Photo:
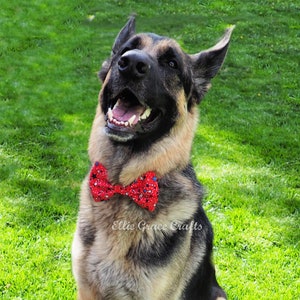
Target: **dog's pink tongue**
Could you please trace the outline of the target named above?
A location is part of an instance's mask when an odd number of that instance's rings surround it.
[[[144,112],[144,108],[140,105],[129,107],[124,104],[121,103],[123,102],[118,101],[118,102],[114,107],[112,110],[113,118],[119,121],[121,121],[125,122],[130,120],[131,125],[135,125],[139,120],[140,115]],[[132,117],[135,115],[135,118]]]

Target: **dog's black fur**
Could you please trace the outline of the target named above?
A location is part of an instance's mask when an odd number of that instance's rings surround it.
[[[116,195],[107,201],[95,202],[89,189],[88,175],[82,186],[80,209],[76,233],[73,244],[73,268],[78,287],[78,299],[143,299],[147,300],[170,299],[225,299],[226,295],[216,281],[214,266],[211,261],[213,237],[212,227],[201,205],[203,191],[190,162],[191,146],[198,119],[197,107],[210,85],[211,79],[216,75],[224,60],[228,46],[232,28],[228,29],[221,41],[212,48],[194,55],[185,54],[174,40],[151,33],[147,34],[135,34],[135,21],[132,17],[118,35],[113,46],[111,57],[104,62],[99,75],[103,83],[99,96],[99,104],[94,122],[89,145],[89,154],[92,165],[97,160],[107,168],[109,181],[115,184],[128,185],[147,171],[153,171],[157,174],[159,186],[159,199],[155,211],[151,212],[139,207],[127,196]],[[113,225],[117,222],[124,222],[130,225],[130,230],[113,230]],[[141,222],[146,227],[140,228]]]

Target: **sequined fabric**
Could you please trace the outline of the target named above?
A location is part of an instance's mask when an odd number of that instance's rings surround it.
[[[154,211],[158,200],[159,190],[157,178],[154,172],[150,171],[146,173],[138,178],[128,186],[117,185],[113,185],[108,181],[106,168],[97,161],[92,168],[90,173],[89,182],[91,193],[93,197],[94,201],[98,202],[102,201],[107,200],[116,194],[124,195],[129,197],[137,204],[141,207],[150,211]]]

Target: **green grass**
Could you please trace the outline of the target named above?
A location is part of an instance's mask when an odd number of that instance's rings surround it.
[[[299,129],[300,111],[299,62],[299,4],[294,1],[200,1],[107,1],[29,1],[17,0],[2,2],[0,13],[0,205],[0,299],[75,299],[75,286],[71,271],[70,248],[76,221],[80,184],[88,169],[87,142],[97,100],[99,85],[96,75],[103,59],[108,55],[115,36],[131,12],[138,13],[137,27],[139,31],[151,31],[174,37],[189,54],[212,46],[221,35],[227,25],[236,24],[229,53],[222,71],[213,82],[213,87],[201,105],[201,120],[195,139],[192,158],[199,178],[206,187],[207,195],[204,204],[215,230],[215,259],[219,280],[231,299],[298,299],[300,294],[299,246],[300,158]],[[93,22],[88,20],[89,15],[95,15]]]

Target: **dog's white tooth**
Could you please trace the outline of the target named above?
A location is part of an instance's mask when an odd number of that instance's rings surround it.
[[[126,127],[130,124],[128,122],[127,120],[124,124]]]
[[[147,119],[150,115],[152,111],[149,107],[145,112],[146,113],[146,117]]]
[[[136,115],[133,115],[128,121],[128,122],[131,127],[136,117]]]
[[[120,100],[119,98],[113,108],[115,108],[119,106],[120,104]]]
[[[147,119],[150,115],[152,110],[149,108],[148,107],[140,117],[140,119]]]
[[[111,121],[113,119],[113,115],[112,110],[113,109],[109,108],[107,114],[109,120]]]

